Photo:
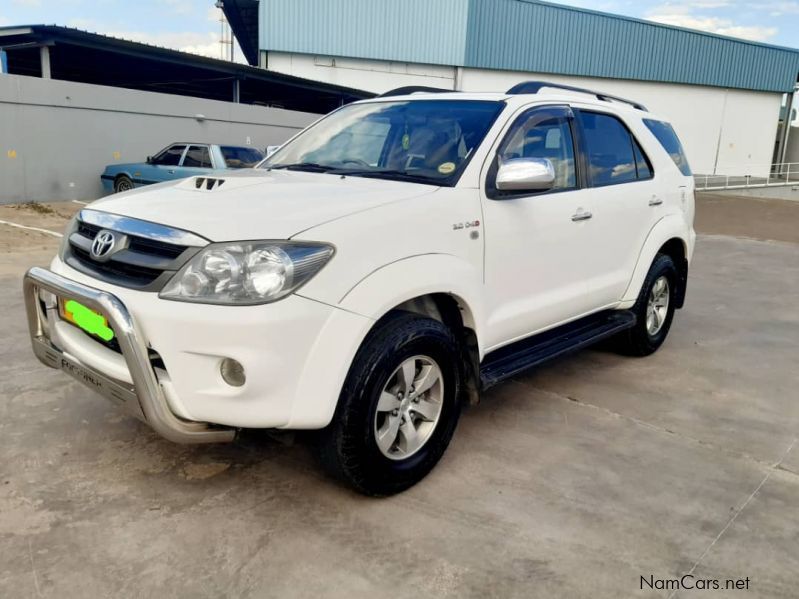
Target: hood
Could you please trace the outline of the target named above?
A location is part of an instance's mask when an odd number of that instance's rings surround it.
[[[413,183],[293,171],[265,171],[249,170],[212,177],[218,181],[209,187],[206,178],[198,177],[148,186],[105,198],[90,204],[90,208],[179,228],[198,234],[212,241],[271,239],[288,239],[308,229],[345,216],[391,203],[435,192],[437,187]]]

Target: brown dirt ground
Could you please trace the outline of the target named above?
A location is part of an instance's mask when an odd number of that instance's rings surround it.
[[[19,254],[24,254],[34,260],[37,265],[47,265],[52,257],[57,252],[61,239],[43,233],[11,227],[0,223],[0,276],[7,274],[23,274],[26,269],[28,260],[19,260]],[[46,229],[58,233],[62,233],[72,215],[80,209],[81,205],[70,202],[58,202],[60,203],[6,205],[0,206],[0,220]]]
[[[794,243],[799,243],[799,201],[758,198],[748,198],[728,196],[717,194],[697,194],[697,210],[695,227],[698,233],[710,234]]]

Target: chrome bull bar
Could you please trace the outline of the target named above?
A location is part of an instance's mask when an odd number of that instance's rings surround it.
[[[42,268],[34,267],[25,274],[23,285],[25,303],[34,355],[46,366],[64,371],[143,421],[164,438],[177,443],[212,443],[233,441],[236,430],[182,419],[172,412],[149,360],[147,348],[127,308],[115,295],[73,281]],[[114,380],[100,372],[86,366],[60,350],[50,341],[49,324],[40,304],[40,291],[45,291],[65,299],[73,299],[105,316],[116,335],[124,358],[130,373],[133,385]]]

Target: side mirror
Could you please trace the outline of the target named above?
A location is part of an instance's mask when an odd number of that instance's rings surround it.
[[[499,159],[499,165],[496,177],[496,188],[501,191],[545,191],[553,188],[555,183],[555,171],[552,163],[549,159],[524,157],[505,160]]]
[[[151,156],[147,156],[146,159],[146,163],[148,164],[152,164],[153,160],[153,157]]]

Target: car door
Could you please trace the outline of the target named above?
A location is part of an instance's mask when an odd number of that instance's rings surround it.
[[[590,232],[592,251],[588,259],[592,266],[589,289],[596,308],[614,305],[621,299],[626,290],[647,235],[662,214],[664,199],[658,188],[651,162],[634,135],[621,116],[592,109],[575,109],[581,137],[584,141],[593,203],[593,217]]]
[[[186,144],[173,144],[151,159],[149,163],[142,168],[141,179],[147,183],[158,183],[176,178],[176,173],[180,165],[187,148]]]
[[[591,247],[589,241],[592,205],[589,191],[584,189],[573,114],[569,106],[545,106],[524,110],[514,121],[489,159],[483,190],[483,208],[485,231],[485,263],[484,272],[487,308],[487,346],[489,350],[580,316],[590,308],[588,284]],[[555,181],[552,189],[542,192],[501,192],[496,189],[496,176],[500,161],[519,157],[547,158],[554,167]]]
[[[189,145],[184,155],[179,167],[175,170],[173,178],[182,178],[194,176],[207,175],[212,168],[212,161],[209,146],[205,145],[198,145]]]

